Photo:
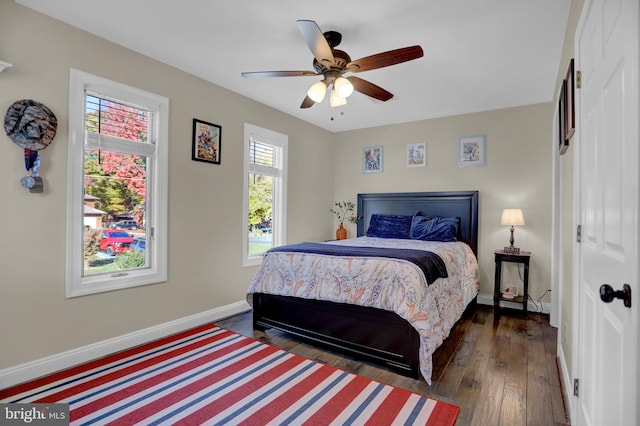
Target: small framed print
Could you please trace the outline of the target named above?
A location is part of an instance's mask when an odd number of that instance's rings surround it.
[[[407,168],[426,167],[426,143],[418,143],[414,144],[407,144],[407,155],[406,164]]]
[[[458,167],[480,167],[485,166],[486,162],[485,157],[486,154],[485,149],[486,140],[484,135],[479,135],[475,136],[459,137],[458,156]]]
[[[574,88],[575,84],[574,67],[574,60],[572,57],[565,81],[566,86],[564,89],[564,98],[565,104],[564,108],[565,120],[565,134],[564,138],[568,142],[572,137],[575,131],[575,107]]]
[[[212,163],[217,164],[221,164],[221,126],[194,118],[193,121],[192,146],[192,160]]]
[[[558,140],[559,154],[561,155],[565,154],[568,149],[569,145],[569,140],[567,137],[566,127],[567,123],[566,104],[566,94],[567,82],[568,81],[564,80],[560,91],[558,105],[558,131],[559,129]]]
[[[373,146],[371,147],[365,147],[363,150],[363,173],[367,174],[374,173],[382,173],[383,169],[383,146]]]

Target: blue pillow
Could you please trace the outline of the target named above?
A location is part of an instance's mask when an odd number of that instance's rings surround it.
[[[367,229],[366,236],[371,237],[385,238],[408,239],[412,221],[412,216],[395,215],[373,214],[370,219],[369,228]]]
[[[461,218],[455,217],[421,216],[414,216],[412,219],[410,231],[410,238],[427,241],[452,242],[457,241],[457,232]]]

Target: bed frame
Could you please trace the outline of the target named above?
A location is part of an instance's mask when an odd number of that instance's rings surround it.
[[[348,304],[256,293],[253,296],[253,328],[259,330],[274,328],[290,333],[310,342],[385,366],[399,373],[416,378],[420,376],[418,354],[419,336],[416,330],[405,320],[393,312],[379,309]],[[449,217],[459,217],[461,221],[458,239],[468,243],[477,257],[478,217],[478,191],[456,191],[452,192],[387,193],[358,194],[357,212],[362,218],[357,227],[357,236],[364,236],[372,214],[412,215],[419,211],[424,215],[433,215]]]

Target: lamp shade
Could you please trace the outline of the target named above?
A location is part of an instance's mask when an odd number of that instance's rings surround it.
[[[508,226],[521,226],[525,225],[525,222],[522,210],[520,209],[504,209],[502,213],[500,224]]]
[[[330,106],[332,107],[336,107],[341,106],[347,104],[347,102],[346,98],[342,97],[339,96],[337,92],[334,86],[334,88],[331,92],[330,97]]]
[[[307,94],[313,101],[317,103],[322,102],[326,93],[327,86],[323,81],[319,81],[311,86],[308,91]]]
[[[347,79],[343,77],[338,77],[334,83],[334,88],[340,98],[346,98],[352,94],[354,90],[352,83]]]

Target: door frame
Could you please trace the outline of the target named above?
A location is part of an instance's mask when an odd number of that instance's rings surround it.
[[[558,329],[557,338],[557,354],[565,398],[569,403],[569,413],[573,412],[576,400],[573,394],[572,377],[576,377],[576,354],[577,336],[573,328],[577,324],[576,309],[577,305],[575,287],[575,274],[574,255],[577,242],[573,238],[571,258],[565,258],[562,243],[562,237],[564,232],[562,202],[563,198],[567,196],[573,196],[571,228],[576,230],[575,197],[575,187],[570,194],[563,194],[563,157],[559,153],[559,125],[558,121],[559,107],[558,102],[555,102],[552,127],[553,131],[552,138],[552,208],[551,239],[551,298],[550,325]],[[563,286],[560,286],[565,268],[572,268],[572,284],[570,293],[563,293]],[[577,149],[579,134],[575,133],[572,139],[573,177],[575,181]],[[572,299],[572,318],[564,318],[561,309],[563,300]],[[568,329],[572,331],[571,354],[564,353],[562,342],[568,333]],[[571,355],[571,372],[568,370],[567,355]],[[561,91],[560,87],[554,99],[559,99]],[[567,322],[567,327],[562,326]]]
[[[561,274],[562,270],[561,265],[562,248],[561,244],[562,218],[562,161],[558,150],[559,136],[558,122],[557,118],[559,113],[558,104],[556,101],[553,117],[552,154],[552,199],[551,232],[551,288],[550,325],[560,330],[557,337],[558,346],[560,349],[561,335],[563,332],[560,326],[561,322],[560,311],[561,302],[563,298],[560,288]],[[559,94],[554,98],[558,99]]]

